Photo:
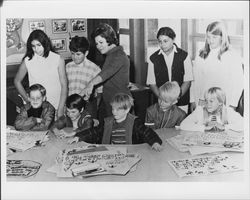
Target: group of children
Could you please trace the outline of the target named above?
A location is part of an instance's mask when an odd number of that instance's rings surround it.
[[[226,106],[226,100],[224,92],[219,87],[213,87],[206,91],[205,96],[205,102],[204,106],[198,106],[194,112],[187,116],[186,112],[179,108],[176,104],[180,95],[180,86],[176,81],[164,83],[159,89],[160,94],[157,103],[149,107],[146,114],[145,124],[137,117],[131,114],[130,111],[134,104],[131,96],[123,93],[117,93],[112,99],[110,103],[112,107],[112,116],[105,118],[103,126],[98,124],[98,122],[92,114],[86,108],[89,102],[85,101],[81,93],[89,79],[97,75],[100,71],[100,68],[86,58],[89,46],[88,40],[77,36],[71,39],[70,46],[73,61],[66,65],[66,72],[68,79],[69,96],[67,97],[66,104],[65,115],[54,121],[55,117],[55,109],[46,99],[46,90],[41,84],[34,84],[29,89],[29,95],[30,103],[26,104],[21,110],[15,121],[15,128],[18,130],[32,130],[36,131],[49,130],[53,131],[58,137],[71,137],[68,143],[83,141],[91,143],[114,144],[132,144],[147,143],[155,150],[160,152],[162,141],[154,130],[162,128],[172,128],[178,126],[181,130],[198,131],[223,131],[227,129],[232,129],[236,131],[243,131],[243,120],[242,116],[231,108]],[[100,87],[94,91],[94,95],[98,100],[103,89]],[[71,127],[70,131],[65,130],[66,127]]]

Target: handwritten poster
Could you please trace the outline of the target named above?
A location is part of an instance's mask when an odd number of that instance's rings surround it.
[[[172,167],[179,177],[192,176],[210,175],[213,174],[224,173],[238,171],[243,169],[241,165],[235,160],[232,159],[229,155],[225,154],[216,154],[218,155],[213,155],[194,157],[185,159],[173,160],[169,161],[170,166]]]
[[[41,164],[37,162],[28,160],[7,160],[6,173],[8,177],[19,177],[26,178],[35,175],[39,170],[41,166]]]
[[[46,136],[46,135],[48,131],[21,131],[11,130],[7,129],[7,147],[19,151],[24,151],[35,146],[37,143],[41,143],[48,139]]]
[[[56,173],[58,177],[67,177],[82,176],[82,177],[98,175],[111,174],[124,175],[129,172],[131,168],[135,166],[141,159],[140,155],[136,154],[128,154],[126,147],[112,147],[98,146],[89,148],[85,147],[72,149],[68,149],[60,151],[56,159],[56,165],[52,166],[48,171]]]

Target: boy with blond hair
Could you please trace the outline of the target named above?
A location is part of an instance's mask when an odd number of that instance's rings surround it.
[[[104,119],[104,128],[102,140],[102,144],[112,144],[116,145],[123,144],[134,144],[147,143],[156,151],[161,151],[161,147],[162,141],[157,134],[150,128],[145,126],[139,119],[139,118],[129,113],[130,110],[133,105],[133,100],[131,96],[127,94],[123,93],[117,93],[112,99],[110,103],[112,108],[112,112],[113,116],[108,117]],[[79,137],[76,141],[81,140]]]
[[[158,103],[155,104],[149,107],[147,110],[145,121],[145,125],[149,126],[154,129],[165,128],[171,128],[177,126],[179,126],[182,121],[186,117],[186,113],[176,105],[177,102],[180,95],[180,88],[177,82],[173,81],[174,82],[167,82],[160,87],[159,90],[159,94]]]

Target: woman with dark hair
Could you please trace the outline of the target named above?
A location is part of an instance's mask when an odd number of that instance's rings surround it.
[[[163,27],[158,30],[157,37],[160,49],[158,50],[150,56],[148,62],[148,66],[147,83],[158,99],[159,97],[159,89],[162,85],[168,81],[176,81],[179,85],[181,89],[177,105],[187,113],[188,109],[188,105],[190,102],[190,93],[189,91],[191,83],[193,79],[192,66],[191,60],[187,52],[178,47],[174,42],[176,35],[174,31],[169,27]]]
[[[112,115],[112,111],[111,107],[110,102],[113,96],[118,93],[125,93],[131,95],[130,91],[128,87],[129,81],[129,70],[130,64],[129,60],[127,56],[123,50],[122,46],[119,46],[118,41],[118,37],[117,39],[116,33],[110,25],[106,24],[100,24],[95,30],[92,35],[96,43],[96,47],[101,52],[99,53],[107,55],[101,72],[91,80],[83,91],[87,99],[91,94],[94,86],[101,84],[103,84],[103,101],[104,105],[106,113],[104,117]]]
[[[192,85],[192,88],[194,92],[195,101],[194,108],[198,105],[203,105],[206,103],[203,95],[205,91],[212,87],[219,87],[226,93],[227,105],[235,109],[237,106],[243,90],[244,82],[244,78],[242,64],[242,59],[238,53],[231,47],[229,40],[228,34],[225,25],[221,22],[217,21],[211,23],[207,26],[206,33],[205,43],[203,48],[201,49],[196,57],[194,64],[194,81]]]
[[[29,36],[27,43],[27,48],[26,53],[15,77],[14,82],[15,86],[25,102],[30,102],[29,97],[22,84],[22,81],[28,72],[29,85],[40,84],[44,86],[47,92],[47,100],[57,109],[57,113],[56,117],[62,116],[64,111],[64,105],[66,100],[67,94],[67,80],[65,70],[65,64],[63,59],[57,54],[53,52],[52,45],[50,40],[46,34],[41,30],[34,30]]]

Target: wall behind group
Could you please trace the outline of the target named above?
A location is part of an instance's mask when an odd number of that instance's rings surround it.
[[[7,38],[6,45],[6,53],[7,57],[6,61],[7,67],[8,72],[8,67],[11,68],[11,65],[19,65],[21,62],[26,50],[26,43],[30,33],[36,29],[40,29],[44,31],[49,37],[52,41],[56,51],[66,59],[70,58],[70,52],[68,47],[69,45],[69,38],[75,36],[75,35],[87,37],[87,19],[51,19],[39,18],[41,19],[35,18],[30,18],[26,19],[6,19],[6,27],[7,33],[6,31]]]

